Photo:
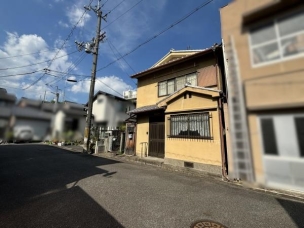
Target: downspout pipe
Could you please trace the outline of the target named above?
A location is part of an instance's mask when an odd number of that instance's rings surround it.
[[[221,91],[218,101],[218,107],[219,119],[220,127],[219,125],[220,135],[221,150],[222,166],[222,176],[223,180],[227,181],[231,181],[228,179],[228,175],[226,167],[227,164],[226,153],[224,145],[226,137],[225,135],[224,137],[224,132],[225,126],[223,120],[224,120],[223,104],[223,94]]]
[[[224,128],[225,130],[224,118],[223,103],[224,95],[222,89],[222,81],[219,79],[218,74],[218,57],[216,53],[217,48],[221,46],[216,43],[212,46],[214,57],[216,61],[216,78],[218,86],[219,87],[221,87],[220,91],[221,89],[220,95],[218,99],[218,108],[219,118],[220,142],[221,146],[222,174],[222,179],[226,181],[229,181],[226,166],[227,162],[226,155],[225,147],[224,145],[226,141],[226,134],[224,138]]]

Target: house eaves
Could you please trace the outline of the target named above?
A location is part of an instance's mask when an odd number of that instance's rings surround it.
[[[195,59],[202,56],[206,55],[213,52],[218,48],[221,47],[221,43],[220,45],[216,45],[211,47],[192,55],[186,56],[188,57],[181,58],[175,61],[170,62],[163,65],[158,66],[153,68],[150,68],[144,71],[131,76],[131,78],[140,78],[150,74],[167,68],[170,67],[177,65],[190,60]]]

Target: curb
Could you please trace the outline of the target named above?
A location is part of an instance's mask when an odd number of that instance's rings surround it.
[[[279,197],[283,197],[304,202],[304,194],[296,192],[280,190],[266,188],[258,187],[246,183],[231,181],[226,181],[219,175],[214,174],[205,172],[198,170],[187,168],[174,166],[166,164],[162,162],[149,161],[136,156],[122,155],[109,154],[103,153],[93,154],[92,155],[99,157],[107,158],[120,161],[132,162],[133,163],[138,163],[146,165],[151,165],[170,172],[176,172],[181,173],[185,175],[215,180],[219,183],[231,186],[232,187],[240,188],[257,192],[257,193],[266,194]]]
[[[258,186],[250,185],[246,183],[232,181],[228,181],[224,180],[221,176],[214,174],[205,172],[198,170],[187,168],[174,166],[162,163],[164,162],[143,159],[139,157],[131,155],[118,155],[114,153],[104,152],[105,153],[91,154],[86,154],[89,155],[110,159],[118,161],[134,163],[153,166],[169,172],[176,172],[181,173],[185,175],[215,180],[219,183],[231,186],[231,187],[235,187],[253,191],[258,193],[272,195],[272,196],[283,197],[304,202],[304,194],[299,192],[288,191],[280,190],[265,188]],[[52,145],[46,144],[42,144],[45,145],[52,146],[58,148],[66,150],[71,152],[82,153],[82,151],[77,150],[63,146]]]

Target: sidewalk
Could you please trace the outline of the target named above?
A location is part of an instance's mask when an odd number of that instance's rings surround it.
[[[260,192],[273,195],[279,195],[300,200],[304,200],[304,194],[297,192],[280,190],[274,189],[262,188],[257,186],[239,182],[231,181],[226,181],[220,176],[215,175],[211,174],[198,170],[188,168],[180,167],[164,164],[164,160],[159,158],[145,157],[131,156],[133,155],[118,154],[111,152],[102,152],[104,153],[92,154],[90,155],[100,157],[121,161],[124,162],[129,162],[155,166],[170,172],[177,172],[185,174],[185,175],[194,176],[211,179],[233,186]],[[49,145],[67,150],[79,153],[83,153],[83,145],[73,145],[65,146]]]

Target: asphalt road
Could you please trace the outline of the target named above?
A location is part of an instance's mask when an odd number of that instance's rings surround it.
[[[133,228],[158,227],[180,228],[189,227],[194,222],[202,219],[217,221],[230,228],[237,227],[272,227],[277,228],[304,227],[304,203],[261,193],[206,178],[188,176],[175,172],[170,172],[151,166],[129,163],[123,163],[103,158],[72,152],[49,146],[41,145],[2,145],[0,149],[0,227],[127,227]]]

